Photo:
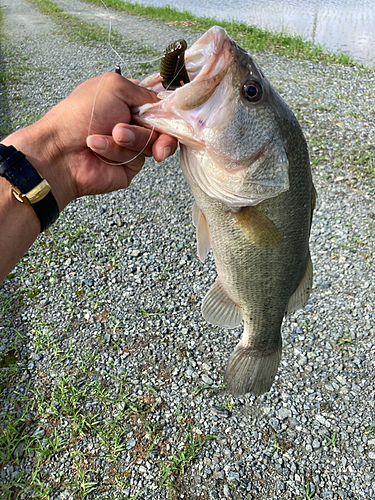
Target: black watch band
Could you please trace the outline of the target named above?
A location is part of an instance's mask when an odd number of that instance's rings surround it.
[[[7,146],[0,144],[0,175],[9,181],[12,186],[13,192],[18,201],[24,202],[25,200],[30,203],[41,223],[41,233],[49,228],[57,219],[59,215],[59,210],[58,205],[51,191],[51,189],[47,181],[41,177],[22,152],[18,151],[12,146]]]

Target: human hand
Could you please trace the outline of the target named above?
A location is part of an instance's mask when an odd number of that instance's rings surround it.
[[[12,144],[24,153],[35,168],[49,183],[61,210],[71,201],[80,196],[102,193],[128,187],[133,177],[140,171],[146,156],[153,156],[159,162],[176,150],[177,141],[169,136],[158,134],[142,127],[129,124],[131,119],[130,108],[157,101],[156,94],[139,86],[115,73],[107,73],[101,76],[85,81],[66,98],[53,108],[42,119],[30,126],[16,132],[4,140],[4,144]],[[107,164],[97,155],[103,156]],[[97,147],[104,143],[104,149]]]
[[[161,162],[175,152],[177,145],[176,140],[165,134],[152,134],[149,129],[139,126],[126,123],[117,123],[112,131],[112,136],[94,135],[87,136],[87,145],[94,151],[108,160],[127,163],[140,153],[146,156],[153,156],[156,162]],[[127,79],[138,86],[140,80],[132,79]],[[131,150],[134,154],[129,154]]]

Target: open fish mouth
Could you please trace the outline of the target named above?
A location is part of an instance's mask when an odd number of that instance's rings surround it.
[[[187,116],[182,112],[195,110],[207,102],[226,74],[229,64],[233,57],[232,41],[222,28],[214,26],[207,32],[185,52],[185,69],[190,82],[178,82],[179,74],[170,80],[176,80],[173,84],[173,91],[163,87],[163,77],[160,73],[152,75],[141,82],[141,85],[156,92],[160,101],[156,103],[146,104],[140,107],[131,109],[136,122],[146,125],[152,122],[156,129],[166,133],[170,132],[169,127],[161,129],[155,122],[167,117],[171,120],[171,113],[176,118],[187,120]],[[177,133],[174,134],[182,143],[184,137]],[[189,137],[193,131],[190,131]],[[166,101],[170,102],[169,106]]]
[[[148,103],[132,111],[133,122],[162,133],[176,137],[182,145],[187,147],[187,151],[181,150],[181,167],[186,178],[194,182],[210,197],[233,207],[255,205],[268,198],[274,197],[289,188],[288,171],[288,162],[283,141],[278,132],[278,127],[268,101],[268,84],[250,55],[235,44],[223,28],[214,26],[185,52],[185,66],[179,66],[180,70],[173,68],[173,63],[181,63],[182,51],[178,41],[168,47],[179,52],[171,54],[172,70],[162,71],[145,79],[141,85],[156,92],[160,100],[155,103]],[[244,96],[247,81],[251,91],[260,88],[260,98],[253,103],[251,93]],[[176,90],[169,90],[163,87],[163,72],[173,84]],[[177,80],[184,70],[186,79]],[[269,127],[263,128],[266,118],[270,123]],[[165,57],[169,57],[168,48]]]
[[[232,57],[232,41],[228,36],[224,29],[215,26],[206,33],[185,52],[185,66],[191,82],[197,82],[206,80],[209,76],[210,79],[218,76],[228,64],[229,61]]]

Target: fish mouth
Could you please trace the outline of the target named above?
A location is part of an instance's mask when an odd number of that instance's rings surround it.
[[[214,26],[208,31],[185,52],[185,66],[191,82],[197,83],[201,81],[205,81],[216,77],[222,73],[224,68],[228,67],[228,63],[232,58],[232,41],[228,36],[225,30],[219,26]]]
[[[175,137],[182,143],[193,147],[204,146],[203,140],[199,138],[199,133],[205,125],[205,120],[201,119],[199,110],[209,99],[226,74],[233,56],[233,42],[224,29],[220,27],[214,26],[208,31],[185,52],[185,66],[190,82],[172,91],[164,89],[160,73],[154,74],[142,81],[140,85],[156,92],[159,99],[158,103],[149,103],[131,110],[133,122],[154,129],[159,132],[166,133]]]

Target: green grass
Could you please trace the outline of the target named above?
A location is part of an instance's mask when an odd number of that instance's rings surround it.
[[[298,496],[297,499],[301,499],[312,500],[315,496],[315,492],[312,492],[310,489],[310,484],[308,480],[304,489],[303,495]]]
[[[331,437],[324,434],[323,434],[324,436],[327,440],[325,444],[324,443],[324,447],[331,447],[329,446],[335,447],[336,445],[336,433],[333,433]]]
[[[335,62],[346,65],[350,65],[354,64],[352,56],[342,53],[329,53],[323,47],[315,45],[310,42],[306,41],[300,36],[293,36],[261,29],[255,26],[250,26],[245,23],[236,21],[220,21],[214,18],[206,17],[199,17],[194,15],[188,11],[181,11],[169,6],[159,7],[149,6],[117,0],[103,0],[107,7],[131,14],[136,14],[174,24],[186,28],[187,26],[194,31],[205,31],[214,25],[222,26],[235,41],[242,47],[253,53],[263,50],[267,50],[279,54],[316,61]],[[93,3],[103,7],[102,0],[83,0],[89,3]]]
[[[31,68],[25,65],[19,65],[17,66],[9,66],[6,71],[0,71],[0,84],[4,84],[7,82],[17,83],[21,81],[22,77],[24,76],[26,72],[31,71]]]
[[[345,337],[341,337],[338,341],[338,347],[347,347],[352,344],[353,344],[353,342],[351,338],[350,333],[349,335]]]
[[[364,433],[365,435],[369,435],[373,433],[374,431],[374,425],[372,422],[366,429]]]
[[[161,485],[168,488],[169,496],[171,499],[176,497],[177,485],[180,478],[184,473],[188,464],[194,460],[206,442],[220,438],[217,436],[210,435],[206,436],[196,433],[197,429],[193,429],[191,425],[189,425],[185,431],[181,441],[176,447],[170,460],[166,463],[161,463],[162,469],[160,476]]]
[[[276,435],[277,434],[273,434],[273,441],[271,445],[271,453],[279,453],[281,450],[281,448],[277,440]]]
[[[86,43],[91,42],[108,42],[108,29],[101,27],[94,23],[89,23],[82,20],[76,16],[65,12],[60,6],[50,0],[26,0],[31,3],[36,4],[41,13],[45,14],[52,18],[60,28],[63,28],[64,36],[68,37],[71,41],[78,41]],[[118,33],[112,29],[111,36],[113,43],[119,43],[120,39]]]

